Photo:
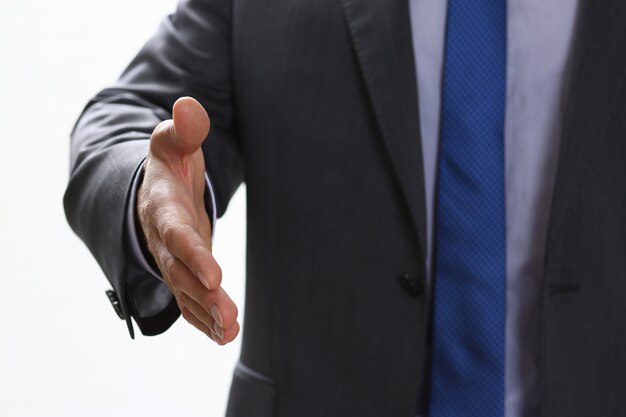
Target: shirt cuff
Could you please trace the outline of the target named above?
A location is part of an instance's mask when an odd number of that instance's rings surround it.
[[[136,201],[138,189],[144,174],[144,161],[139,168],[132,183],[129,203],[126,215],[126,226],[128,238],[130,243],[131,255],[136,264],[160,280],[163,280],[161,273],[147,258],[147,249],[140,239],[138,226],[136,218]],[[212,242],[215,233],[216,217],[217,210],[216,209],[215,196],[212,185],[207,173],[205,171],[205,192],[204,196],[206,209],[208,213],[211,224],[211,238]]]

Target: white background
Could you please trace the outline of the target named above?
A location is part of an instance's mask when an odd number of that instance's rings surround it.
[[[140,335],[133,341],[129,338],[125,323],[117,318],[104,293],[109,286],[101,271],[83,244],[73,235],[63,218],[62,197],[68,176],[69,133],[83,106],[99,90],[114,81],[165,15],[175,10],[175,0],[109,0],[105,1],[69,0],[3,1],[0,20],[0,417],[27,416],[223,416],[233,367],[239,352],[240,338],[226,347],[218,347],[181,319],[163,335],[148,338]],[[218,222],[214,252],[224,271],[224,286],[243,311],[245,215],[245,191],[242,187],[234,198],[225,217]]]

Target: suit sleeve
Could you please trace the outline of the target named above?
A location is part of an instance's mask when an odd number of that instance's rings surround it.
[[[211,119],[211,131],[203,146],[205,161],[214,194],[216,215],[222,216],[230,199],[243,180],[243,157],[235,128],[232,98],[230,43],[231,3],[227,0],[182,0],[174,14],[164,20],[154,36],[149,40],[114,85],[100,92],[87,105],[71,135],[70,177],[64,198],[66,217],[74,232],[82,239],[98,262],[113,287],[118,315],[126,320],[131,336],[134,335],[131,317],[135,320],[143,335],[155,335],[166,331],[180,314],[173,297],[166,285],[152,275],[141,262],[137,262],[129,243],[128,216],[135,209],[130,206],[132,184],[137,176],[148,149],[150,134],[160,121],[171,118],[171,108],[176,99],[182,96],[193,96],[205,107]]]

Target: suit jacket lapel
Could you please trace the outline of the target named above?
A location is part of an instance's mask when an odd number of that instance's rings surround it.
[[[561,220],[567,209],[571,195],[576,192],[588,166],[588,162],[596,149],[607,136],[610,118],[614,117],[613,104],[626,87],[625,77],[623,71],[626,54],[624,43],[626,36],[626,2],[619,0],[580,0],[577,23],[570,64],[568,81],[564,93],[561,144],[548,231],[547,255],[550,251],[550,245],[557,237]]]
[[[426,247],[425,202],[423,170],[416,82],[408,4],[408,0],[341,0],[353,44],[381,134],[404,196],[407,202],[423,253]]]

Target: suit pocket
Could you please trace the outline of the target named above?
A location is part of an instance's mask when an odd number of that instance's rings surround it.
[[[235,369],[231,386],[227,408],[226,417],[273,417],[275,414],[275,408],[277,392],[275,381],[269,377],[255,370],[250,368],[241,362],[238,362]]]

